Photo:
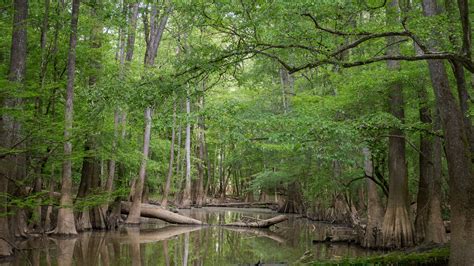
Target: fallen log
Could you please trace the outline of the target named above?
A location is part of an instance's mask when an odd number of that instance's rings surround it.
[[[154,218],[158,219],[174,224],[198,225],[205,225],[207,224],[196,219],[178,214],[164,209],[155,205],[141,203],[141,217]],[[131,202],[121,202],[121,213],[128,214],[131,206]]]
[[[226,224],[221,225],[223,226],[246,227],[257,228],[267,228],[271,226],[287,220],[288,218],[287,216],[283,215],[279,215],[277,216],[269,219],[256,221],[252,222],[241,222],[243,221]]]
[[[204,206],[209,207],[224,207],[243,208],[262,207],[267,208],[265,207],[269,207],[278,206],[278,204],[273,202],[229,202],[227,203],[209,203]]]

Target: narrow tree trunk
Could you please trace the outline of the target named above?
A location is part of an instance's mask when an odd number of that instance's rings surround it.
[[[183,193],[183,198],[181,203],[181,207],[184,208],[189,208],[191,204],[191,138],[190,109],[190,100],[189,96],[187,96],[186,101],[186,129],[185,150],[186,164],[185,187]]]
[[[72,206],[72,162],[71,158],[72,154],[72,144],[71,139],[72,135],[73,113],[74,82],[75,74],[76,47],[77,41],[77,28],[79,13],[80,0],[73,0],[72,8],[71,29],[70,39],[69,43],[68,62],[67,72],[68,76],[67,84],[65,110],[64,147],[64,156],[62,177],[61,192],[60,206],[57,219],[57,226],[55,230],[55,233],[64,235],[77,234]]]
[[[428,60],[428,66],[444,133],[445,145],[449,176],[451,216],[450,265],[474,265],[474,172],[472,164],[470,148],[468,142],[468,135],[465,131],[463,116],[450,89],[448,77],[443,61],[439,60]],[[423,11],[425,16],[433,16],[438,15],[439,11],[436,0],[423,0]]]
[[[454,61],[452,63],[453,67],[453,71],[456,81],[457,88],[460,107],[463,117],[464,124],[465,130],[470,147],[471,157],[474,155],[474,132],[471,119],[469,115],[469,95],[467,90],[467,86],[465,76],[464,68],[460,62]]]
[[[151,134],[152,112],[151,108],[147,107],[145,110],[145,128],[144,133],[142,161],[140,167],[139,176],[136,182],[134,191],[133,202],[131,207],[130,212],[125,223],[130,224],[140,224],[140,209],[142,198],[143,188],[145,180],[147,163],[149,151],[150,142]]]
[[[121,71],[120,75],[125,75],[133,59],[134,51],[135,38],[135,34],[137,26],[138,10],[138,3],[131,3],[128,8],[128,12],[122,12],[125,14],[129,14],[128,18],[129,26],[127,32],[127,36],[125,56],[125,64],[123,61],[124,54],[120,54],[120,65],[123,65],[120,70]],[[108,218],[108,228],[114,228],[117,226],[120,219],[120,206],[121,198],[116,196],[112,207],[111,212]],[[121,126],[121,140],[125,140],[126,130],[126,117],[127,115],[126,110],[122,110],[119,118]],[[111,171],[109,168],[109,178],[115,178],[111,175],[116,171]],[[124,169],[124,165],[119,163],[119,169]],[[109,185],[113,186],[113,180]],[[119,110],[116,109],[116,115]],[[125,8],[125,1],[124,3],[124,10]],[[122,46],[120,49],[124,49]],[[121,50],[120,53],[124,53]],[[116,119],[114,116],[114,122]]]
[[[176,98],[173,103],[173,113],[172,126],[171,139],[170,154],[170,158],[168,166],[168,174],[167,174],[165,186],[162,200],[161,205],[166,208],[167,206],[168,196],[170,188],[171,183],[171,179],[173,175],[174,152],[175,139],[176,113],[177,106],[176,105]]]
[[[145,125],[143,149],[143,159],[140,168],[139,177],[136,181],[133,191],[133,202],[131,211],[126,221],[127,224],[139,224],[140,212],[140,205],[142,201],[143,189],[145,184],[146,172],[146,168],[150,143],[152,107],[148,106],[145,110]],[[145,69],[153,67],[158,48],[165,26],[167,22],[169,13],[162,14],[160,27],[156,28],[154,26],[154,21],[157,17],[156,6],[153,4],[153,14],[151,17],[151,23],[152,27],[148,36],[145,36],[147,45],[145,56]],[[147,25],[144,26],[147,30]]]
[[[201,114],[198,118],[197,132],[198,138],[198,156],[199,160],[197,164],[198,174],[197,186],[197,190],[196,207],[202,207],[204,198],[205,197],[204,192],[204,159],[205,161],[204,154],[204,118]],[[204,104],[204,95],[201,95],[199,99],[199,109],[203,112]]]
[[[208,151],[205,132],[203,132],[203,145],[206,167],[207,181],[206,181],[203,194],[204,194],[204,204],[206,204],[206,199],[209,194],[209,192],[211,185],[214,180],[214,174],[213,169]]]
[[[125,60],[129,63],[132,62],[133,58],[134,50],[135,38],[137,25],[138,11],[138,3],[131,3],[129,9],[130,16],[129,19],[129,24],[127,41],[126,52],[126,56]]]
[[[386,212],[385,211],[383,226],[382,230],[384,247],[395,247],[397,248],[411,246],[414,244],[414,236],[413,227],[408,210],[408,185],[407,168],[405,158],[405,143],[404,134],[401,129],[395,128],[391,130],[389,140],[389,193]],[[402,86],[400,82],[396,81],[390,84],[390,111],[392,115],[402,121],[404,120],[404,104]],[[398,21],[398,0],[392,0],[387,10],[388,22]],[[389,46],[387,49],[387,55],[399,55],[399,46],[395,44],[399,39],[395,37],[388,37],[387,39]],[[387,64],[388,69],[392,71],[399,71],[400,67],[400,62],[389,60]]]
[[[115,176],[116,164],[115,158],[113,158],[109,160],[108,167],[108,174],[105,186],[105,191],[109,193],[111,193],[113,189],[113,184]],[[119,137],[118,130],[119,130],[120,122],[120,112],[117,108],[114,112],[114,135],[112,143],[112,153],[116,152],[117,145],[117,141]],[[107,210],[107,207],[103,208]],[[115,155],[114,153],[113,156]]]

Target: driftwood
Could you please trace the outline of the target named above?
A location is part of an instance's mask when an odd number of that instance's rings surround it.
[[[149,218],[155,218],[171,223],[175,224],[198,225],[207,225],[204,222],[185,216],[169,211],[155,205],[141,203],[141,216]],[[131,206],[131,202],[121,202],[121,212],[124,214],[128,214]]]
[[[278,223],[285,221],[289,218],[288,217],[284,215],[279,215],[277,216],[269,219],[256,221],[252,222],[241,222],[243,221],[226,224],[223,224],[223,226],[245,227],[258,228],[267,228]]]

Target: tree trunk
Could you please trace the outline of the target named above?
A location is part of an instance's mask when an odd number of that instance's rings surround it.
[[[71,159],[72,153],[72,146],[71,139],[72,135],[73,113],[74,82],[75,74],[75,65],[77,36],[77,28],[79,13],[80,0],[73,0],[73,5],[71,23],[71,31],[69,44],[68,61],[67,73],[68,77],[66,94],[64,140],[64,156],[61,189],[60,207],[58,213],[57,222],[57,226],[55,230],[55,234],[69,235],[73,235],[77,234],[72,206],[72,163]]]
[[[168,197],[169,192],[171,183],[171,179],[173,175],[174,152],[175,139],[176,113],[176,98],[173,103],[173,114],[172,125],[171,140],[170,153],[170,157],[168,167],[168,171],[162,200],[161,205],[166,208],[167,207]]]
[[[382,230],[383,242],[383,247],[395,247],[397,248],[411,246],[414,244],[414,236],[413,227],[408,210],[408,185],[407,168],[405,158],[405,145],[404,132],[398,128],[391,129],[389,140],[389,153],[388,157],[389,163],[389,193],[386,212],[385,212]],[[390,93],[390,110],[391,114],[403,122],[404,118],[404,105],[402,85],[398,80],[389,85]],[[388,22],[398,21],[398,0],[392,0],[387,10]],[[387,49],[387,55],[399,55],[399,46],[395,43],[399,42],[397,37],[388,37],[387,39],[389,46]],[[388,69],[392,71],[399,71],[401,64],[397,61],[388,60],[387,65]]]
[[[138,10],[138,3],[131,3],[129,9],[130,16],[128,25],[129,24],[127,41],[126,52],[126,58],[125,58],[128,63],[132,62],[134,53],[135,35],[137,26]]]
[[[367,202],[367,226],[366,226],[364,239],[362,241],[361,246],[371,248],[382,246],[382,229],[384,213],[383,207],[381,202],[377,188],[377,184],[370,178],[366,178],[368,199]],[[364,148],[363,151],[365,159],[365,165],[364,167],[366,176],[374,177],[373,165],[370,151],[368,148]]]
[[[470,147],[471,155],[471,159],[474,154],[474,132],[471,119],[469,115],[469,95],[467,90],[467,86],[465,77],[464,68],[460,62],[455,61],[451,63],[453,66],[453,71],[456,81],[459,101],[464,123],[465,130]]]
[[[124,14],[129,14],[128,21],[129,26],[127,32],[127,40],[126,46],[125,57],[126,65],[122,59],[123,55],[120,56],[120,64],[124,66],[120,70],[124,72],[124,68],[128,68],[133,60],[135,39],[135,34],[137,26],[138,10],[138,3],[131,3],[128,7],[128,12],[124,12]],[[114,228],[117,226],[120,219],[120,204],[121,198],[117,196],[114,201],[113,206],[111,209],[111,212],[108,218],[108,228]],[[119,120],[121,125],[121,140],[125,140],[126,130],[126,118],[127,114],[125,109],[120,112],[116,109],[115,114],[120,116]],[[109,178],[115,178],[112,175],[114,171],[109,170]],[[119,170],[124,168],[124,164],[119,164]],[[113,187],[113,181],[109,184]],[[120,170],[118,174],[120,177]],[[123,50],[123,47],[119,48]],[[119,73],[124,75],[125,73]],[[117,119],[114,117],[114,121]]]
[[[204,160],[205,162],[204,153],[204,118],[202,114],[198,118],[197,133],[198,137],[198,156],[199,160],[197,164],[198,173],[197,188],[196,207],[202,207],[204,198],[205,197],[204,192]],[[199,109],[203,112],[204,104],[204,95],[201,95],[199,99]]]
[[[134,189],[132,190],[133,194],[133,202],[130,214],[128,216],[126,222],[128,224],[140,224],[140,205],[142,201],[143,189],[145,184],[146,172],[146,168],[150,144],[152,107],[149,106],[145,108],[145,128],[144,132],[143,155],[138,179],[136,179]],[[145,34],[145,38],[147,44],[145,56],[145,69],[153,66],[155,58],[157,53],[158,45],[161,39],[168,17],[168,13],[163,14],[161,21],[163,25],[160,24],[159,28],[154,27],[154,22],[157,18],[156,6],[153,4],[153,13],[151,17],[151,29],[149,35]],[[144,28],[148,30],[146,23]],[[145,23],[147,19],[144,17]]]
[[[105,186],[105,190],[107,193],[111,193],[113,189],[113,185],[115,177],[116,163],[115,158],[111,158],[108,163],[108,174]],[[120,112],[117,108],[114,112],[114,134],[112,142],[112,151],[113,155],[111,156],[115,156],[116,151],[117,147],[117,143],[119,136],[118,129],[119,131],[120,121]],[[108,204],[107,204],[102,208],[107,211],[108,205]]]
[[[139,176],[136,182],[134,192],[133,201],[130,212],[125,223],[130,224],[140,224],[140,209],[142,198],[143,189],[145,181],[147,161],[148,159],[149,150],[151,134],[152,112],[151,108],[147,107],[145,111],[145,125],[143,147],[143,155],[142,161],[140,167]]]
[[[449,177],[451,216],[450,265],[474,265],[474,175],[472,165],[470,148],[468,142],[468,134],[466,133],[462,114],[450,89],[448,77],[444,64],[442,60],[428,60],[428,66],[443,129]],[[423,0],[423,11],[425,16],[433,16],[438,15],[439,11],[437,6],[436,0]]]
[[[436,156],[442,156],[439,152],[435,154],[435,146],[441,144],[433,139],[438,137],[420,133],[420,149],[419,160],[420,174],[417,201],[417,209],[415,222],[416,234],[416,239],[418,243],[427,242],[442,243],[446,242],[445,229],[441,215],[441,210],[439,194],[441,189],[440,184],[441,172],[441,158],[433,158]],[[420,104],[420,121],[431,128],[432,123],[431,112],[428,103],[427,93],[425,88],[421,87],[418,93]],[[435,168],[435,161],[440,164]],[[434,173],[435,169],[439,172]],[[439,151],[439,147],[436,148]]]
[[[206,165],[206,171],[207,179],[204,188],[204,193],[203,191],[204,197],[204,204],[206,204],[206,200],[208,195],[209,195],[209,191],[211,184],[214,180],[213,178],[214,176],[213,168],[211,164],[210,158],[207,147],[206,136],[205,132],[203,132],[203,146],[205,159]],[[204,128],[205,126],[205,124],[204,123]]]
[[[15,0],[13,3],[14,9],[12,39],[10,65],[8,79],[16,85],[22,86],[25,78],[26,72],[27,44],[27,30],[28,4],[28,0]],[[9,190],[9,177],[14,179],[18,176],[13,170],[17,168],[17,163],[15,157],[6,155],[8,156],[0,159],[0,195],[0,213],[4,214],[8,213],[8,204],[6,195]],[[9,151],[14,144],[18,142],[16,139],[19,132],[19,126],[14,125],[19,123],[14,121],[13,118],[3,113],[0,117],[0,144],[3,149]],[[11,234],[8,222],[9,217],[1,214],[0,219],[0,258],[13,255],[13,247],[11,244]],[[7,108],[11,108],[20,103],[19,100],[6,96],[9,98],[0,98],[2,107]]]
[[[183,192],[183,196],[181,204],[181,208],[189,208],[191,204],[191,138],[190,109],[190,99],[188,94],[186,101],[186,133],[185,146],[186,168],[185,183],[185,187]]]
[[[280,213],[304,213],[304,206],[303,204],[301,187],[297,180],[288,184],[287,193],[286,197],[285,202],[278,211]]]

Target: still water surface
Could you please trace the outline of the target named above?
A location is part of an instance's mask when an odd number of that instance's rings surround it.
[[[289,220],[279,224],[271,229],[261,229],[231,228],[217,226],[201,227],[175,226],[150,220],[139,228],[124,228],[115,232],[87,232],[79,234],[78,238],[68,239],[49,238],[31,240],[21,243],[22,247],[28,247],[12,261],[0,265],[105,265],[135,265],[139,266],[154,265],[254,265],[260,263],[271,265],[292,265],[318,259],[326,259],[338,257],[347,257],[364,256],[374,252],[346,243],[316,243],[312,240],[322,240],[326,238],[328,232],[335,229],[329,224],[312,222],[291,214]],[[248,217],[265,219],[278,215],[270,210],[254,209],[210,208],[181,210],[182,213],[212,224],[220,224],[233,222]]]

